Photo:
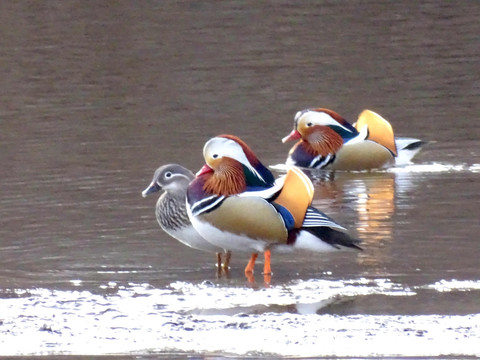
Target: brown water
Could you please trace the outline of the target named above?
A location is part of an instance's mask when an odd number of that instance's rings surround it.
[[[0,355],[85,354],[155,354],[169,358],[166,353],[307,356],[408,356],[479,355],[480,321],[480,124],[480,3],[475,1],[319,2],[85,2],[81,1],[53,2],[1,2],[0,92]],[[201,150],[206,140],[222,132],[238,135],[250,145],[265,164],[282,164],[289,148],[279,140],[290,131],[296,110],[319,106],[334,109],[353,122],[362,109],[370,108],[389,119],[398,135],[420,138],[430,142],[408,168],[374,173],[311,174],[316,186],[315,205],[364,240],[364,252],[327,255],[273,255],[273,283],[265,287],[260,275],[252,288],[241,273],[247,258],[234,255],[230,277],[216,278],[212,256],[183,247],[160,230],[154,218],[154,198],[141,199],[140,192],[147,186],[156,167],[174,161],[197,171],[203,164]],[[385,348],[384,343],[396,338],[397,346]]]

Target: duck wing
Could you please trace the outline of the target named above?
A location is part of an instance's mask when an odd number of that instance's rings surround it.
[[[391,125],[388,121],[378,114],[370,110],[364,110],[359,116],[358,120],[354,125],[359,132],[366,126],[368,127],[368,135],[367,139],[378,143],[387,148],[395,156],[397,156],[397,148],[394,135],[393,129]]]

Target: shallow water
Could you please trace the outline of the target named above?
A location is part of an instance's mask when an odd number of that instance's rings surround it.
[[[330,2],[274,3],[240,2],[94,3],[74,2],[13,2],[0,4],[0,27],[5,35],[1,51],[0,162],[2,166],[0,208],[0,355],[115,355],[119,357],[161,357],[286,356],[401,357],[480,356],[480,228],[478,204],[480,200],[479,49],[478,2]],[[202,165],[201,149],[207,139],[220,133],[232,133],[247,141],[266,165],[282,164],[289,147],[279,141],[290,131],[296,110],[317,106],[333,108],[352,121],[363,108],[371,108],[389,119],[398,135],[418,137],[430,142],[409,167],[367,173],[309,173],[315,185],[315,205],[362,239],[364,251],[327,254],[273,254],[273,278],[265,284],[259,262],[254,284],[244,278],[245,255],[234,254],[229,275],[217,276],[213,256],[184,247],[160,231],[154,216],[155,197],[143,199],[140,193],[148,184],[157,166],[175,161],[197,171]]]

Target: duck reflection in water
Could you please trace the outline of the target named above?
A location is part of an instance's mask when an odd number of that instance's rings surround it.
[[[303,169],[315,185],[315,193],[313,205],[326,209],[332,213],[343,212],[342,208],[349,207],[353,209],[355,214],[355,223],[349,226],[355,228],[364,246],[364,251],[357,254],[357,262],[366,268],[368,273],[383,275],[384,267],[391,261],[391,249],[393,241],[394,216],[396,207],[401,199],[401,194],[412,189],[413,185],[409,178],[401,177],[405,174],[384,171],[372,172],[338,172],[310,169]]]

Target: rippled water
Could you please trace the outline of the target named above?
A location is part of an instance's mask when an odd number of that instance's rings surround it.
[[[471,1],[450,2],[274,2],[94,2],[5,2],[0,5],[0,26],[2,30],[0,118],[0,355],[115,355],[119,357],[284,357],[480,356],[480,211],[479,49],[479,3]],[[430,142],[409,167],[367,173],[309,172],[315,186],[314,204],[362,239],[364,251],[327,254],[272,255],[273,279],[265,284],[259,263],[254,284],[244,278],[245,255],[234,254],[229,275],[217,276],[213,255],[200,253],[183,246],[160,231],[154,216],[155,199],[140,197],[157,166],[175,161],[197,171],[202,165],[201,148],[207,139],[222,132],[242,136],[264,162],[281,174],[288,147],[279,142],[291,129],[295,111],[312,106],[330,107],[352,121],[366,107],[389,118],[398,135],[418,137]]]

